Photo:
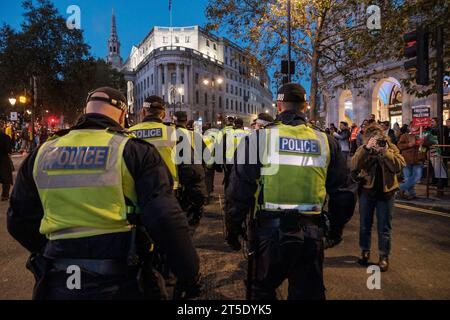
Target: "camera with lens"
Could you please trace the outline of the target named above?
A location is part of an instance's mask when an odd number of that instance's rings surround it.
[[[377,146],[380,147],[385,148],[387,145],[387,140],[383,138],[379,138],[381,139],[377,139]]]

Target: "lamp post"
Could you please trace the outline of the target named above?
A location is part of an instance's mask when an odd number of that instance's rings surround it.
[[[17,99],[15,98],[13,93],[11,92],[10,98],[8,99],[12,107],[14,107],[16,105]]]
[[[287,0],[287,13],[288,27],[287,25],[288,33],[288,82],[291,82],[291,0]]]
[[[206,77],[203,81],[203,84],[208,87],[210,86],[212,89],[213,95],[211,100],[213,104],[212,105],[212,112],[211,117],[213,123],[215,120],[215,100],[217,91],[216,86],[216,84],[220,85],[223,84],[224,80],[222,77],[217,77],[219,78],[212,77],[211,81],[207,78]],[[207,104],[206,107],[208,107]]]

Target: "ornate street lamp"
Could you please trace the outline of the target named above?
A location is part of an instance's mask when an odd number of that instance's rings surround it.
[[[9,99],[9,101],[12,107],[14,107],[17,101],[16,97],[15,99],[13,92],[12,94],[12,91]]]

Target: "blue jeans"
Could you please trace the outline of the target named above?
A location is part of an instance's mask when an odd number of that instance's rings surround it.
[[[416,184],[421,181],[423,171],[423,167],[420,163],[419,165],[408,165],[403,169],[404,179],[405,179],[404,183],[400,184],[400,190],[407,191],[410,196],[416,196],[415,187]]]
[[[359,198],[360,224],[360,236],[359,241],[361,250],[371,250],[371,235],[374,213],[376,211],[377,222],[378,242],[379,255],[388,256],[391,251],[392,214],[393,212],[394,196],[387,200],[379,200],[369,197],[363,192]]]

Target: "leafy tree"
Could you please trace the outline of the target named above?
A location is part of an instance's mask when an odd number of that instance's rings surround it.
[[[449,15],[448,8],[448,1],[442,0],[409,1],[395,0],[390,1],[384,0],[377,1],[367,0],[322,0],[308,1],[292,0],[292,40],[293,58],[300,67],[298,71],[300,75],[308,74],[311,82],[310,105],[315,110],[320,83],[326,84],[328,79],[340,75],[347,84],[353,83],[357,88],[360,81],[369,70],[372,64],[386,59],[399,58],[403,50],[403,34],[419,19],[424,22],[431,28],[438,24],[446,24]],[[287,27],[286,0],[210,0],[206,12],[209,22],[207,29],[216,30],[220,28],[230,33],[268,66],[272,66],[286,56],[287,40]],[[381,8],[382,31],[377,35],[370,34],[366,24],[367,20],[365,12],[367,5],[378,4]]]
[[[49,0],[38,0],[34,2],[30,0],[25,0],[22,5],[24,9],[24,20],[20,31],[15,31],[5,24],[0,31],[0,97],[2,102],[6,101],[12,90],[17,94],[26,89],[31,92],[30,79],[34,74],[38,79],[38,106],[37,115],[41,114],[44,108],[49,110],[53,113],[64,115],[69,122],[73,122],[80,113],[84,104],[87,93],[99,84],[125,88],[124,79],[104,61],[93,59],[89,53],[90,47],[85,43],[82,30],[71,30],[67,28],[65,20]]]

